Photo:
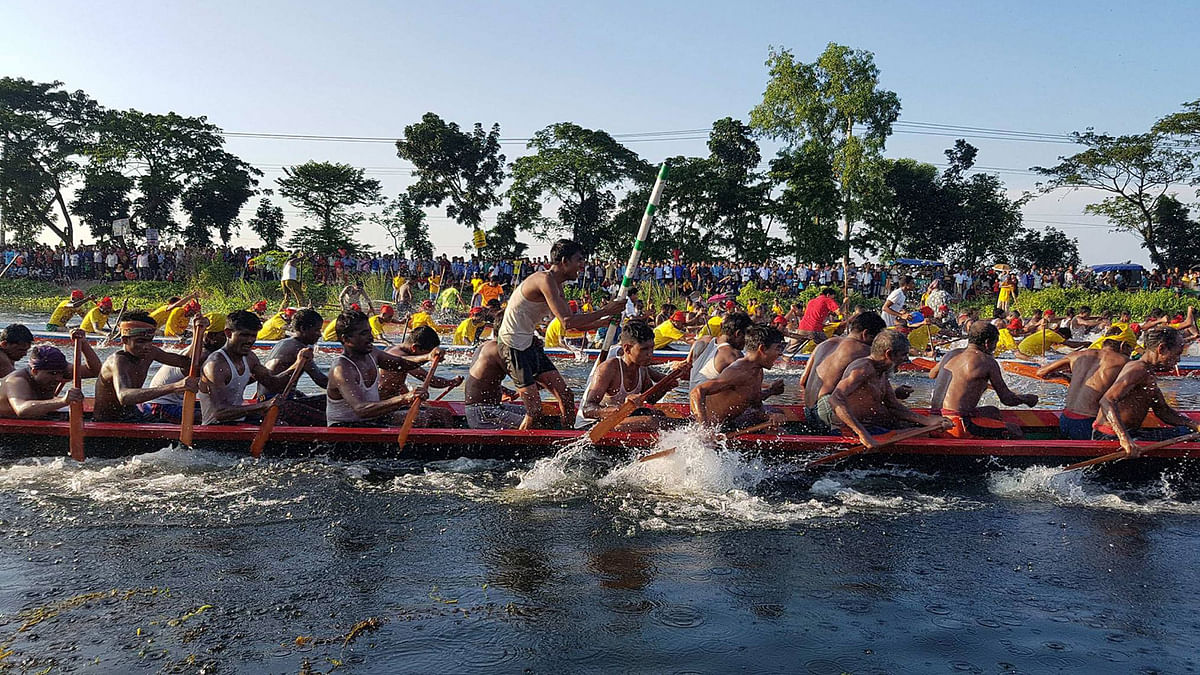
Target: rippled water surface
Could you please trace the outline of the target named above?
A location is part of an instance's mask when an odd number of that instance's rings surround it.
[[[1200,504],[1188,466],[1134,481],[1118,475],[1060,474],[1048,467],[962,471],[905,468],[808,470],[785,459],[746,457],[685,429],[669,433],[661,444],[679,452],[651,463],[595,455],[585,446],[565,447],[552,457],[528,462],[457,460],[439,462],[270,460],[173,448],[119,460],[39,459],[0,463],[0,665],[31,672],[528,672],[1189,672],[1200,638]],[[1190,380],[1167,383],[1185,404],[1200,392]],[[1013,378],[1014,386],[1060,397],[1062,389]],[[582,366],[563,367],[578,379]],[[792,391],[799,373],[786,373]]]

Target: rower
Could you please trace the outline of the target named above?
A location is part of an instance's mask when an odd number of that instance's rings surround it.
[[[477,347],[464,386],[464,398],[466,418],[469,427],[473,429],[517,429],[525,417],[524,405],[505,402],[519,399],[517,392],[503,387],[502,383],[508,373],[501,357],[501,347],[496,340],[488,340]]]
[[[1060,430],[1064,437],[1074,440],[1090,440],[1092,436],[1092,423],[1099,413],[1099,400],[1114,382],[1128,361],[1133,347],[1119,338],[1121,329],[1110,327],[1110,335],[1103,338],[1103,347],[1098,350],[1085,349],[1075,351],[1062,358],[1038,369],[1037,376],[1043,378],[1055,372],[1070,371],[1070,382],[1063,411],[1060,416]]]
[[[0,418],[41,419],[56,417],[62,408],[72,402],[83,402],[84,396],[80,389],[69,387],[61,397],[56,396],[57,390],[73,380],[73,368],[61,351],[55,347],[43,345],[30,350],[27,367],[14,371],[0,381]],[[80,339],[84,334],[77,329],[71,335],[81,347],[86,363],[81,370],[81,378],[95,377],[101,368],[100,360],[88,342]]]
[[[148,402],[137,405],[142,413],[151,417],[170,424],[179,424],[182,419],[184,397],[181,391],[160,396]],[[207,317],[209,325],[204,329],[200,362],[202,363],[214,352],[222,348],[226,342],[226,315],[214,314]],[[151,388],[160,388],[181,382],[187,378],[190,365],[190,356],[187,369],[177,366],[162,365],[151,378],[150,383]],[[201,415],[197,401],[197,417]]]
[[[426,360],[428,356],[441,353],[441,349],[435,349],[427,355],[414,359],[399,357],[375,348],[367,316],[359,311],[344,311],[335,320],[337,336],[343,347],[343,352],[335,358],[329,372],[326,403],[326,421],[329,426],[392,426],[403,422],[403,415],[394,414],[400,409],[428,398],[428,391],[422,385],[406,393],[384,398],[380,396],[380,370],[403,371],[417,367],[417,362]]]
[[[390,343],[385,334],[385,325],[389,324],[400,325],[403,323],[395,317],[395,312],[392,306],[386,303],[381,305],[380,314],[370,316],[368,320],[373,335],[376,340],[381,340],[386,343]]]
[[[684,339],[684,331],[687,325],[687,315],[682,311],[673,311],[669,317],[657,325],[652,331],[654,335],[654,348],[670,350],[673,342]]]
[[[293,313],[291,335],[278,341],[262,360],[263,365],[270,373],[278,375],[292,368],[296,362],[301,351],[312,348],[320,338],[322,325],[322,316],[313,308],[305,308]],[[313,425],[324,425],[325,398],[323,394],[309,395],[294,389],[289,395],[288,400],[298,406],[307,407],[314,418]],[[303,370],[316,386],[324,389],[328,382],[327,376],[313,360],[307,360]],[[260,381],[257,387],[256,399],[262,401],[282,393],[282,388],[272,387],[269,383]]]
[[[753,325],[746,329],[745,355],[721,371],[715,378],[702,383],[692,389],[689,398],[692,413],[700,423],[728,428],[743,428],[767,420],[771,412],[763,406],[764,399],[778,389],[782,389],[781,382],[766,389],[762,387],[764,370],[771,368],[783,352],[783,336],[773,327],[761,325]]]
[[[437,324],[432,318],[431,313],[434,307],[433,302],[427,299],[421,302],[420,306],[420,310],[409,315],[407,319],[409,329],[412,330],[424,326],[428,326],[431,330],[436,330]]]
[[[427,326],[422,326],[411,332],[408,343],[397,344],[388,348],[385,353],[412,361],[419,357],[429,358],[429,354],[439,347],[440,339],[436,332]],[[379,395],[383,400],[408,392],[406,381],[410,375],[423,384],[428,373],[424,367],[417,366],[406,370],[385,370],[380,373],[379,384]],[[440,407],[425,407],[418,418],[419,426],[450,426],[453,416],[450,410]],[[429,383],[432,388],[444,389],[456,387],[464,381],[462,376],[451,378],[436,376]]]
[[[1001,367],[993,355],[999,339],[999,330],[990,324],[978,323],[969,334],[967,347],[950,350],[930,372],[929,377],[936,380],[931,401],[931,411],[950,420],[953,425],[947,433],[955,438],[988,438],[1019,439],[1024,437],[1019,425],[1004,422],[1001,412],[996,406],[980,406],[979,401],[990,385],[1005,406],[1025,405],[1033,408],[1039,400],[1036,394],[1017,394],[1011,391],[1004,380]]]
[[[1157,327],[1145,334],[1145,351],[1139,359],[1129,361],[1122,369],[1116,379],[1099,401],[1099,413],[1093,425],[1093,440],[1118,440],[1130,457],[1140,456],[1140,449],[1134,440],[1160,441],[1186,434],[1191,430],[1200,430],[1200,421],[1193,420],[1175,410],[1165,400],[1157,383],[1155,372],[1171,370],[1176,366],[1184,348],[1184,342],[1178,330],[1168,327]],[[1143,427],[1146,416],[1151,410],[1168,427]]]
[[[583,428],[616,412],[626,401],[634,401],[640,406],[634,413],[619,423],[614,430],[625,432],[654,432],[660,429],[666,417],[660,412],[640,405],[656,403],[667,392],[662,392],[653,400],[644,399],[643,394],[665,376],[649,368],[654,354],[656,333],[647,323],[634,320],[625,324],[620,335],[620,354],[615,358],[609,358],[597,367],[595,376],[584,393],[581,408],[576,420],[576,428]],[[675,368],[690,367],[686,360],[674,363]]]
[[[67,324],[76,314],[82,318],[88,312],[83,307],[89,301],[95,299],[95,296],[86,296],[82,290],[75,289],[70,292],[70,297],[60,302],[53,311],[45,327],[47,331],[56,332],[66,330]]]
[[[564,427],[572,427],[576,415],[573,397],[561,375],[545,354],[542,343],[535,337],[535,328],[549,313],[559,318],[565,330],[589,330],[605,324],[610,317],[619,315],[625,304],[618,300],[612,301],[596,312],[572,314],[562,292],[562,285],[577,278],[586,263],[582,247],[574,241],[561,239],[552,246],[550,258],[551,264],[548,270],[533,273],[514,290],[497,333],[497,339],[501,344],[501,354],[507,369],[519,391],[526,409],[526,415],[520,429],[532,429],[543,417],[538,385],[549,389],[560,403],[561,420]]]
[[[837,291],[828,287],[823,289],[807,303],[803,315],[798,324],[796,332],[800,338],[818,345],[826,340],[827,336],[824,330],[825,324],[830,316],[840,311],[840,306],[836,301]]]
[[[818,415],[825,424],[832,428],[846,427],[868,448],[874,448],[882,442],[874,437],[895,429],[916,426],[950,425],[944,418],[933,418],[915,413],[898,401],[888,375],[899,366],[909,361],[909,344],[905,335],[889,328],[879,333],[872,343],[870,355],[851,362],[830,396],[818,402]]]
[[[822,433],[830,433],[834,430],[824,423],[817,414],[818,404],[833,393],[847,366],[854,361],[869,356],[874,338],[886,328],[882,317],[874,311],[865,311],[848,320],[847,336],[832,338],[817,346],[810,356],[800,380],[800,384],[804,391],[805,417],[810,426]],[[907,398],[912,388],[904,385],[905,392],[897,391],[897,398]]]
[[[475,294],[479,296],[480,300],[479,305],[486,306],[493,300],[499,301],[504,292],[502,284],[498,283],[494,277],[490,277],[482,283],[481,283]]]
[[[201,403],[202,424],[208,425],[240,423],[253,420],[273,405],[279,406],[279,416],[291,425],[307,426],[313,423],[307,407],[294,405],[277,397],[264,401],[245,404],[245,390],[251,378],[277,390],[285,387],[296,364],[280,373],[272,373],[262,365],[252,349],[258,332],[262,326],[258,316],[245,310],[236,310],[226,316],[226,344],[211,355],[204,362],[198,397]],[[299,351],[298,357],[310,362],[313,350],[306,348]]]
[[[1052,352],[1055,345],[1063,344],[1066,340],[1055,328],[1051,310],[1047,310],[1042,316],[1040,326],[1036,328],[1026,337],[1017,344],[1017,351],[1027,356],[1045,356],[1047,352]]]
[[[275,341],[284,338],[289,324],[293,319],[297,311],[289,307],[281,310],[273,315],[263,323],[263,327],[257,334],[256,339],[266,341]]]
[[[163,327],[164,335],[168,337],[184,337],[188,336],[187,325],[190,318],[200,312],[200,306],[197,300],[193,299],[183,305],[177,307],[171,311]]]
[[[1095,328],[1103,321],[1100,317],[1091,317],[1091,308],[1088,306],[1081,306],[1073,317],[1069,321],[1068,326],[1073,334],[1083,335]]]
[[[548,323],[544,333],[544,347],[551,348],[558,348],[562,347],[565,333],[563,329],[561,320],[555,317]],[[579,306],[577,301],[572,300],[567,303],[572,314],[579,313]]]
[[[108,319],[113,311],[113,302],[111,298],[106,296],[99,301],[96,306],[89,311],[84,317],[79,328],[89,334],[107,334],[109,330],[108,323]]]
[[[693,362],[689,385],[689,391],[704,382],[715,378],[728,366],[743,356],[747,330],[752,324],[749,316],[742,312],[730,312],[723,320],[719,328],[720,334],[718,338],[706,337],[698,338],[692,347]]]
[[[198,390],[198,378],[185,378],[170,384],[143,388],[150,368],[155,363],[186,369],[190,366],[190,357],[185,353],[165,351],[153,343],[157,326],[147,312],[134,310],[126,312],[120,324],[121,348],[109,356],[104,362],[96,385],[94,419],[98,421],[113,421],[142,423],[168,421],[160,417],[142,411],[139,406],[161,396]],[[198,315],[194,320],[194,327],[204,328],[208,322]]]
[[[483,307],[472,307],[467,316],[457,327],[453,335],[453,345],[469,345],[477,343],[484,330],[490,322],[490,316]]]
[[[339,303],[343,311],[354,309],[356,311],[360,311],[353,306],[360,303],[364,303],[369,313],[374,313],[374,309],[370,299],[363,287],[361,278],[357,278],[343,288],[339,295]]]
[[[15,369],[15,364],[26,355],[32,346],[33,338],[31,331],[24,324],[11,324],[0,332],[0,377],[4,377],[12,373]]]
[[[268,308],[268,304],[266,300],[259,300],[254,303],[249,310],[260,318],[260,320],[266,321],[266,313]]]
[[[149,312],[149,315],[160,329],[165,325],[172,311],[179,307],[185,305],[192,300],[198,298],[198,293],[193,293],[183,297],[175,296],[170,297],[167,303],[159,306]]]
[[[456,286],[452,285],[440,291],[436,304],[437,309],[442,310],[458,310],[462,304],[462,300],[459,290]]]

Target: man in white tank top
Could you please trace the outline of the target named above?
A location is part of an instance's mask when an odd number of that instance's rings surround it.
[[[423,385],[401,394],[382,399],[379,392],[380,370],[409,370],[443,352],[437,348],[424,355],[405,358],[375,349],[373,334],[366,315],[356,310],[343,311],[335,320],[337,335],[343,346],[343,352],[335,360],[329,371],[326,401],[326,417],[328,426],[398,426],[404,419],[396,419],[395,413],[402,408],[406,410],[413,402],[426,400],[429,394]]]
[[[749,315],[743,312],[729,312],[721,323],[721,335],[715,338],[707,337],[698,338],[692,348],[693,362],[689,390],[694,388],[706,381],[716,378],[719,373],[743,355],[742,351],[745,345],[746,331],[752,324]]]
[[[308,410],[274,398],[250,404],[245,404],[245,390],[252,377],[275,390],[283,389],[290,379],[292,372],[299,363],[312,360],[312,348],[301,349],[298,353],[298,360],[290,367],[275,374],[263,366],[252,350],[262,323],[257,314],[244,310],[237,310],[226,315],[226,345],[209,356],[203,366],[198,398],[201,404],[202,421],[204,425],[238,423],[256,418],[272,405],[279,405],[280,417],[285,424],[306,426],[314,423]]]
[[[642,394],[665,376],[648,367],[653,358],[655,335],[653,329],[644,321],[634,320],[627,323],[621,331],[619,358],[609,358],[597,368],[595,376],[584,394],[580,414],[577,419],[577,426],[586,426],[613,413],[628,400],[642,401]],[[614,430],[621,432],[657,432],[667,419],[661,412],[650,408],[640,407],[635,412],[620,423]],[[672,367],[679,368],[685,367],[686,361],[677,361]],[[661,395],[654,399],[643,402],[651,404],[661,399]]]
[[[587,331],[605,325],[610,317],[620,314],[625,305],[623,301],[612,301],[597,311],[585,313],[572,313],[562,291],[563,283],[576,280],[585,263],[584,251],[576,242],[562,238],[552,246],[550,270],[534,273],[514,289],[497,332],[497,340],[500,344],[501,357],[521,396],[526,412],[521,429],[534,429],[543,415],[538,385],[550,390],[559,402],[563,428],[574,426],[576,414],[574,398],[560,374],[544,353],[542,342],[534,335],[538,325],[552,315],[558,318],[565,331]]]

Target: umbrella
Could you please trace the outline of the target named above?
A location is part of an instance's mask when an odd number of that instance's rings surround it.
[[[713,295],[708,298],[707,302],[711,304],[712,303],[724,301],[727,297],[727,293],[722,293]]]

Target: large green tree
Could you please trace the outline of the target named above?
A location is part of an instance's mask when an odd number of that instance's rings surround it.
[[[377,204],[381,199],[381,185],[377,180],[366,178],[362,169],[341,163],[309,161],[303,164],[284,168],[285,176],[277,181],[280,195],[287,199],[318,224],[299,228],[289,241],[292,248],[326,255],[340,248],[353,252],[361,249],[356,239],[358,226],[365,216],[354,209]]]
[[[859,248],[873,252],[888,260],[903,256],[926,258],[938,258],[942,253],[937,235],[943,230],[946,216],[945,194],[940,183],[938,169],[932,165],[905,158],[894,160],[885,158],[882,162],[880,178],[865,194],[863,218],[866,228],[857,242]]]
[[[1190,209],[1172,194],[1167,194],[1159,198],[1156,204],[1155,215],[1162,245],[1159,252],[1163,267],[1187,269],[1200,262],[1200,223],[1190,217]]]
[[[769,177],[783,188],[770,207],[783,225],[787,234],[786,251],[798,261],[830,264],[841,256],[843,243],[839,235],[837,221],[842,205],[837,182],[827,153],[815,143],[806,143],[795,149],[782,151],[770,162]]]
[[[871,165],[881,157],[887,139],[900,112],[900,102],[897,94],[879,87],[879,71],[870,52],[831,43],[813,63],[800,62],[786,49],[772,49],[766,62],[770,75],[762,102],[751,111],[750,124],[763,135],[783,142],[786,150],[791,151],[804,147],[806,155],[820,153],[836,178],[843,222],[842,233],[843,269],[848,268],[852,238],[852,225],[861,211],[856,195]]]
[[[83,92],[62,90],[62,82],[39,83],[20,78],[0,77],[0,210],[18,238],[32,240],[44,228],[48,229],[65,244],[74,244],[74,222],[63,191],[83,172],[82,155],[93,140],[102,113],[98,104]]]
[[[1009,260],[1024,268],[1035,266],[1040,269],[1052,269],[1060,267],[1079,267],[1081,263],[1077,239],[1069,237],[1060,230],[1051,227],[1041,232],[1026,229],[1021,231],[1008,248],[1010,255]]]
[[[945,251],[939,258],[967,268],[975,268],[989,259],[1002,257],[1022,227],[1021,207],[1031,197],[1026,195],[1015,200],[1008,197],[1004,183],[995,174],[981,173],[967,175],[974,165],[978,149],[961,139],[945,152],[949,164],[941,179],[944,196],[940,203],[946,211],[941,222],[941,229],[933,240]]]
[[[511,168],[513,182],[508,192],[511,210],[532,217],[521,224],[543,241],[566,236],[578,242],[589,252],[597,250],[601,241],[612,236],[611,215],[618,201],[614,191],[654,169],[604,131],[587,129],[572,123],[564,122],[551,125],[535,133],[526,147],[533,152],[516,160]],[[542,217],[541,208],[544,203],[558,203],[556,218]]]
[[[473,229],[479,229],[485,212],[501,203],[497,191],[504,177],[505,156],[499,153],[499,124],[494,124],[486,133],[480,123],[476,123],[472,132],[463,132],[455,122],[447,123],[434,113],[428,111],[420,122],[404,127],[404,137],[396,142],[397,156],[413,163],[416,182],[408,187],[408,194],[417,206],[444,206],[447,216]]]
[[[1032,168],[1049,179],[1039,186],[1044,193],[1063,188],[1071,190],[1088,188],[1110,195],[1101,201],[1084,206],[1086,212],[1106,217],[1116,229],[1131,232],[1138,237],[1155,265],[1165,265],[1161,251],[1167,245],[1157,227],[1156,209],[1158,201],[1171,189],[1191,179],[1195,169],[1192,153],[1180,148],[1174,140],[1160,132],[1117,136],[1096,133],[1090,130],[1073,133],[1074,140],[1087,149],[1073,155],[1060,157],[1057,166]]]
[[[228,246],[233,233],[237,230],[239,223],[238,215],[242,207],[255,193],[257,171],[231,155],[226,154],[224,163],[207,171],[185,189],[181,196],[181,203],[189,218],[189,224],[184,230],[184,242],[193,246],[201,246],[211,244],[211,233],[215,230],[223,245]]]
[[[82,184],[76,191],[69,209],[78,216],[89,228],[94,239],[98,241],[110,239],[112,235],[112,221],[119,219],[129,218],[132,206],[130,195],[134,187],[134,180],[119,171],[101,169],[86,171]]]
[[[404,256],[407,250],[416,259],[433,259],[433,247],[428,234],[428,227],[424,210],[415,204],[407,193],[402,193],[386,204],[381,212],[372,216],[371,221],[383,229],[393,242],[393,249],[397,255]]]
[[[280,241],[285,233],[285,220],[283,208],[273,205],[269,197],[263,197],[260,201],[254,216],[247,221],[247,225],[262,239],[266,250],[278,250]]]

